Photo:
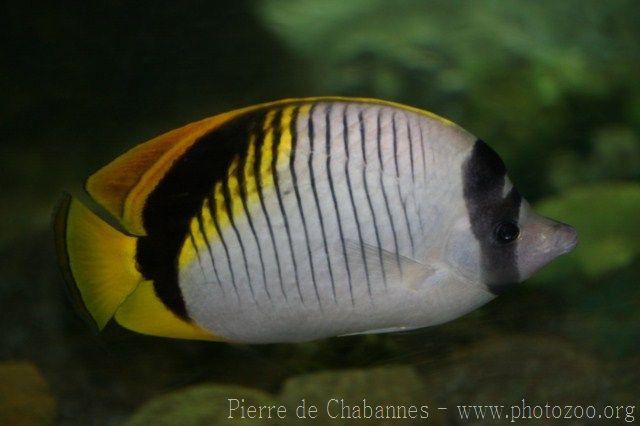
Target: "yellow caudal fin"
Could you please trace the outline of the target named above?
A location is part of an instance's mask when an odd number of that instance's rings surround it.
[[[54,221],[58,259],[66,279],[70,296],[80,313],[97,326],[100,331],[114,315],[118,308],[143,280],[141,275],[136,268],[135,258],[136,238],[125,234],[117,230],[76,199],[66,193],[59,205]]]
[[[68,292],[78,312],[88,322],[101,331],[112,317],[122,326],[136,332],[157,336],[187,339],[220,340],[188,320],[180,318],[168,309],[155,294],[152,281],[145,280],[136,267],[136,245],[137,237],[130,236],[114,228],[79,201],[66,193],[59,205],[54,218],[54,226],[58,259],[66,281]]]

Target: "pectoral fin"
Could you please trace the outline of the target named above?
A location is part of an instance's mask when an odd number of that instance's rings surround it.
[[[411,258],[391,252],[363,242],[362,244],[353,240],[346,239],[345,242],[345,248],[349,259],[361,259],[364,251],[365,262],[371,276],[375,276],[381,280],[383,275],[389,283],[394,282],[401,282],[406,286],[412,290],[416,290],[436,272],[436,268],[430,265],[423,263]]]

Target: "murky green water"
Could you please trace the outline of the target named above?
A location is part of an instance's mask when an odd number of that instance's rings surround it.
[[[416,407],[417,419],[387,417],[386,424],[419,422],[425,406],[433,424],[461,424],[457,405],[505,405],[505,413],[515,414],[510,405],[594,405],[601,415],[607,405],[618,408],[618,423],[633,418],[629,407],[639,406],[640,372],[640,87],[637,76],[640,65],[640,10],[633,1],[499,2],[266,0],[256,1],[54,4],[46,6],[8,0],[2,7],[1,93],[0,216],[0,424],[76,424],[200,424],[237,423],[240,411],[229,411],[229,398],[245,398],[247,404],[285,406],[287,421],[294,421],[303,397],[307,416],[310,405],[318,405],[318,424],[360,424],[364,421],[353,417],[353,406],[375,405]],[[50,215],[62,189],[80,192],[85,177],[131,146],[183,124],[233,108],[279,98],[324,94],[376,97],[411,104],[448,117],[491,144],[502,155],[522,193],[543,212],[576,226],[582,238],[579,247],[532,279],[479,310],[453,322],[414,333],[340,338],[299,345],[245,346],[169,340],[136,335],[111,324],[103,334],[93,336],[68,303],[54,255]],[[344,399],[351,418],[343,418],[342,410],[331,398]]]

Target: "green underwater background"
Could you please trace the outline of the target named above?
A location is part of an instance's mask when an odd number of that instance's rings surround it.
[[[461,404],[517,404],[524,398],[532,404],[634,405],[636,422],[640,417],[640,12],[637,1],[537,1],[301,0],[145,2],[101,1],[36,3],[8,0],[1,5],[0,116],[0,424],[127,425],[160,424],[239,424],[241,420],[227,420],[227,397],[245,398],[249,402],[286,405],[292,414],[301,398],[321,404],[331,397],[375,403],[428,405],[431,424],[462,424],[455,407]],[[409,104],[449,118],[488,143],[501,155],[521,193],[542,213],[575,226],[581,236],[578,248],[484,307],[453,322],[411,333],[334,338],[313,343],[251,346],[173,340],[137,335],[112,324],[97,336],[77,316],[68,302],[54,252],[50,215],[62,191],[81,192],[84,178],[134,145],[189,122],[238,107],[281,98],[334,95],[373,97]],[[330,420],[326,416],[315,424],[364,424],[362,420]],[[586,424],[584,420],[555,420],[559,424]],[[400,424],[424,424],[425,420],[400,420]],[[287,422],[304,424],[289,415]]]

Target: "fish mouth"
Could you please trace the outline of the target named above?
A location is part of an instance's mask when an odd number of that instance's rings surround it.
[[[556,246],[559,250],[559,255],[563,255],[568,253],[574,250],[577,245],[579,241],[578,233],[576,229],[569,225],[563,223],[559,223],[557,227],[556,234]]]
[[[518,264],[518,283],[528,279],[541,269],[559,257],[568,253],[575,249],[578,243],[578,233],[575,228],[567,224],[541,217],[536,224],[531,224],[531,228],[529,234],[520,244],[520,249],[517,260]],[[492,291],[497,291],[494,287]]]

